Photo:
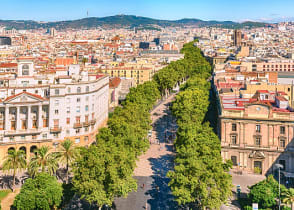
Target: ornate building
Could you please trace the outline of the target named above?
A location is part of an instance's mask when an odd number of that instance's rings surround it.
[[[294,135],[294,111],[289,107],[289,103],[283,93],[279,93],[272,91],[260,90],[251,98],[242,98],[238,96],[228,95],[223,94],[219,96],[220,102],[219,108],[220,114],[219,119],[221,144],[222,148],[222,156],[224,160],[231,159],[235,169],[251,172],[266,174],[273,173],[274,169],[273,167],[275,163],[281,163],[284,167],[283,172],[285,176],[291,177],[294,172],[294,143],[293,139]]]
[[[67,71],[57,74],[42,74],[34,70],[33,63],[30,58],[20,58],[18,61],[18,69],[16,74],[8,75],[0,77],[0,163],[3,161],[9,149],[21,149],[25,151],[28,159],[35,149],[43,145],[47,145],[54,149],[57,148],[58,144],[65,139],[71,139],[78,145],[90,145],[95,139],[95,135],[100,127],[106,124],[108,116],[108,106],[109,80],[108,76],[94,74],[89,76],[87,72],[80,71],[79,65],[71,65]]]

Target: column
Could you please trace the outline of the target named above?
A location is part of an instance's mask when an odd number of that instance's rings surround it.
[[[5,109],[5,119],[4,117],[5,121],[5,130],[10,130],[9,126],[10,122],[9,115],[9,108],[6,104]]]
[[[31,108],[30,104],[27,108],[28,113],[27,114],[27,129],[31,129],[32,127],[32,121],[31,112]]]
[[[20,112],[20,107],[18,106],[15,108],[17,109],[16,118],[16,130],[20,130],[21,128]]]
[[[43,122],[42,119],[43,121],[42,116],[42,105],[39,105],[38,108],[38,127],[39,129],[43,127]]]

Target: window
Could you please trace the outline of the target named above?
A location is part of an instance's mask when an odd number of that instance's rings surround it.
[[[285,126],[280,126],[280,134],[285,134]]]
[[[89,139],[88,135],[87,137],[86,135],[84,138],[85,139],[83,140],[87,142]]]
[[[280,139],[280,147],[284,148],[285,146],[285,139]]]
[[[89,116],[87,115],[85,115],[85,122],[88,122],[89,120]]]
[[[86,96],[86,101],[90,100],[89,99],[89,96]]]
[[[76,123],[80,124],[80,116],[77,116],[76,119]]]
[[[37,135],[32,135],[32,139],[35,140],[37,139]]]
[[[43,134],[42,137],[43,139],[47,139],[47,134]]]
[[[25,140],[25,136],[21,136],[21,140]]]
[[[92,104],[92,109],[94,112],[94,104]]]
[[[79,113],[80,113],[80,106],[77,106],[76,108],[76,112]]]
[[[282,170],[286,170],[286,161],[284,160],[279,160],[279,164],[280,164],[284,167],[282,168],[280,169]]]
[[[89,92],[89,86],[86,86],[86,92]]]
[[[68,104],[70,104],[71,101],[70,98],[68,98],[66,99]]]
[[[231,156],[231,161],[232,159],[233,166],[237,166],[238,165],[237,162],[237,156]]]
[[[232,131],[236,131],[237,130],[237,126],[234,122],[232,125]]]
[[[79,98],[77,98],[77,102],[79,103],[81,99]]]
[[[69,94],[70,92],[71,94],[71,88],[69,86],[67,90]]]
[[[89,128],[88,130],[88,127],[86,127],[84,128],[85,132],[88,132]]]
[[[29,65],[28,64],[24,64],[22,67],[22,75],[29,75]]]
[[[38,94],[38,90],[35,90],[35,94]]]
[[[75,138],[75,143],[80,143],[80,138]]]
[[[85,106],[85,111],[87,112],[89,109],[88,105]]]
[[[69,124],[70,124],[70,118],[66,118],[66,123]]]
[[[261,144],[261,138],[260,137],[256,137],[255,140],[255,145],[260,146]]]
[[[59,104],[59,100],[55,100],[55,106],[58,106]]]
[[[55,110],[55,114],[58,114],[60,112],[57,110]]]
[[[66,134],[69,135],[70,134],[70,130],[66,130]]]
[[[81,88],[79,86],[77,89],[77,93],[81,93]]]
[[[76,134],[79,134],[80,133],[80,129],[76,129]]]
[[[53,120],[54,124],[54,127],[59,127],[59,119],[55,119]]]
[[[237,136],[236,135],[232,135],[231,138],[231,142],[233,145],[237,144]]]
[[[260,125],[256,125],[256,132],[259,133],[260,133],[261,129]]]
[[[14,136],[10,136],[12,137],[9,137],[10,141],[14,141]]]
[[[69,115],[70,111],[70,107],[66,107],[67,112]]]
[[[55,89],[55,95],[59,95],[59,89]]]
[[[58,138],[58,133],[54,133],[53,136],[54,138]]]

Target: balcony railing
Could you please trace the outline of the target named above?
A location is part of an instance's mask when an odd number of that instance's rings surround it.
[[[23,130],[25,129],[15,130],[8,130],[4,131],[4,135],[6,136],[13,135],[11,136],[18,135],[25,135],[38,134],[42,132],[42,130],[37,128],[33,128],[31,129],[27,129]]]
[[[90,123],[88,122],[83,122],[83,126],[85,127],[89,127]]]
[[[80,128],[82,128],[82,124],[80,123],[74,123],[74,126],[73,126],[75,129]]]
[[[91,126],[92,125],[95,125],[96,123],[96,119],[94,119],[90,121]]]
[[[61,132],[61,127],[57,126],[53,126],[55,127],[50,128],[50,132],[54,133],[58,133]]]

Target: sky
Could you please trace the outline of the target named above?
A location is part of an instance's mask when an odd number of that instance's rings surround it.
[[[241,22],[248,20],[271,22],[287,20],[294,20],[294,15],[293,11],[294,5],[294,0],[0,0],[0,19],[5,20],[25,20],[48,21],[73,20],[87,17],[87,10],[89,17],[99,17],[110,16],[120,14],[131,15],[135,15],[160,19],[174,20],[184,18],[196,18],[204,20],[229,20]]]

